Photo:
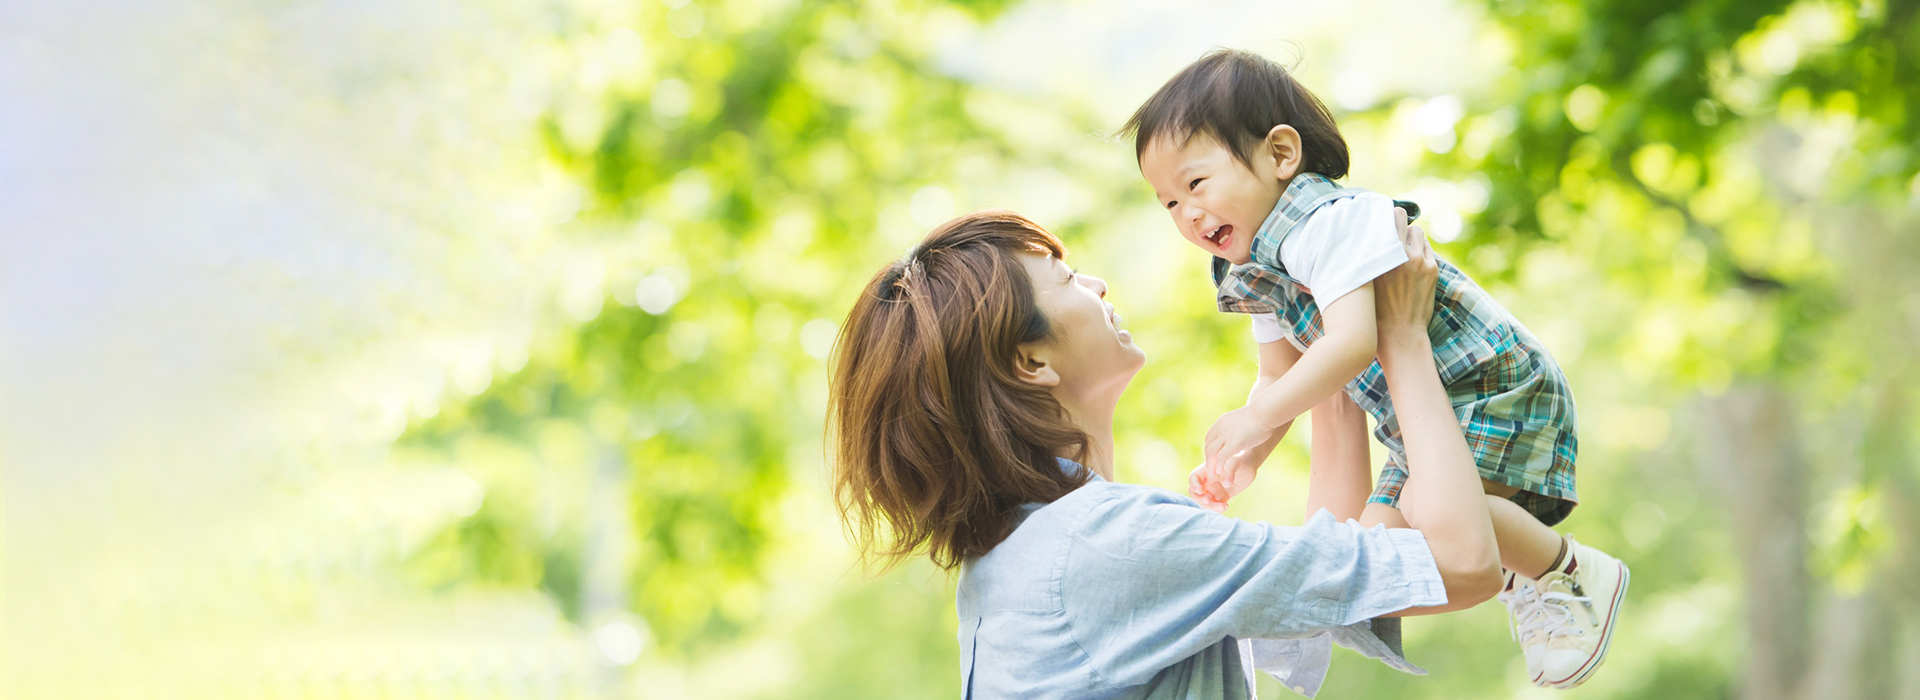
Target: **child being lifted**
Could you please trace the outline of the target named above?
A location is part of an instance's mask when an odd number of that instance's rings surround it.
[[[1221,50],[1209,54],[1176,75],[1137,110],[1127,123],[1142,173],[1186,240],[1213,256],[1212,275],[1220,311],[1253,314],[1253,334],[1259,345],[1258,374],[1247,404],[1220,417],[1206,435],[1204,463],[1190,476],[1190,496],[1215,511],[1246,487],[1296,417],[1326,400],[1351,400],[1377,420],[1376,438],[1391,452],[1366,508],[1393,508],[1407,477],[1403,442],[1382,369],[1374,359],[1377,340],[1372,280],[1407,260],[1395,229],[1396,205],[1417,215],[1417,208],[1368,191],[1335,185],[1348,171],[1348,148],[1326,107],[1277,64],[1249,52]],[[1513,316],[1456,267],[1442,259],[1430,332],[1435,361],[1484,481],[1508,586],[1501,594],[1534,684],[1567,689],[1583,683],[1604,660],[1630,573],[1617,559],[1552,530],[1575,506],[1576,415],[1573,397],[1564,374],[1542,344]]]

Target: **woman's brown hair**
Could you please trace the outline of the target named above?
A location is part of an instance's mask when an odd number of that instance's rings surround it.
[[[945,570],[987,552],[1013,532],[1010,511],[1025,502],[1051,502],[1086,483],[1085,471],[1068,474],[1057,465],[1056,455],[1065,453],[1084,462],[1089,440],[1046,389],[1023,382],[1013,373],[1018,344],[1044,341],[1051,333],[1018,255],[1037,253],[1065,257],[1058,238],[1019,214],[1000,211],[969,214],[936,227],[906,258],[884,267],[868,284],[843,325],[836,347],[828,424],[834,495],[849,534],[864,556],[887,568],[923,550]]]

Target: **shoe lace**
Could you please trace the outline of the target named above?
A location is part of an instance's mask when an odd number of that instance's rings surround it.
[[[1544,629],[1549,639],[1571,636],[1583,636],[1587,626],[1598,626],[1599,622],[1591,597],[1585,595],[1578,581],[1564,574],[1554,573],[1540,583],[1543,590],[1539,595],[1540,617],[1535,622]],[[1584,624],[1573,611],[1576,606],[1587,614]]]
[[[1524,645],[1530,643],[1536,633],[1546,626],[1547,608],[1540,592],[1528,583],[1516,582],[1512,587],[1497,594],[1497,598],[1506,605],[1509,615],[1510,637]]]

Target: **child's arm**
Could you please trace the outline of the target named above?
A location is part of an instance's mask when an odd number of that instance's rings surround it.
[[[1254,393],[1247,405],[1223,415],[1206,434],[1205,467],[1214,480],[1230,493],[1237,483],[1227,465],[1229,458],[1267,443],[1281,426],[1329,396],[1367,367],[1374,357],[1378,344],[1371,282],[1322,307],[1323,336],[1304,352],[1290,370]]]
[[[1289,342],[1283,339],[1258,344],[1258,368],[1255,381],[1249,395],[1248,401],[1288,372],[1301,357],[1301,352]],[[1203,464],[1190,474],[1189,495],[1208,508],[1218,511],[1224,510],[1227,500],[1236,494],[1228,492]],[[1254,471],[1261,466],[1290,428],[1292,421],[1288,421],[1274,430],[1270,438],[1250,451],[1246,459],[1237,462],[1235,468],[1244,477],[1234,480],[1244,485],[1251,482]]]

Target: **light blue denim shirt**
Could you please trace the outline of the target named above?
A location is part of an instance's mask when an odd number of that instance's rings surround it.
[[[963,698],[1252,698],[1253,669],[1266,670],[1291,690],[1312,697],[1324,681],[1334,641],[1409,673],[1424,674],[1375,632],[1371,618],[1410,607],[1445,603],[1441,578],[1421,532],[1409,529],[1364,528],[1321,511],[1299,528],[1250,523],[1204,510],[1188,497],[1158,488],[1108,482],[1095,475],[1087,485],[1050,504],[1026,504],[1013,515],[1021,522],[1010,536],[985,555],[964,563],[957,593]],[[1084,469],[1073,461],[1061,460],[1063,469]]]

